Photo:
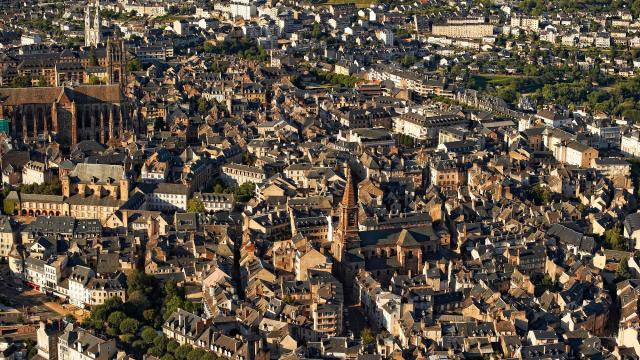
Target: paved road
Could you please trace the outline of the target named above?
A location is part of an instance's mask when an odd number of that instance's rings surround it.
[[[55,319],[63,317],[72,311],[65,309],[59,304],[52,305],[53,300],[23,284],[18,284],[10,273],[6,264],[0,264],[0,298],[9,305],[29,315],[38,317],[43,320],[48,319]],[[75,317],[81,320],[81,318],[73,312]]]
[[[356,337],[360,336],[361,331],[366,327],[371,327],[366,318],[364,313],[359,305],[352,305],[348,307],[348,314],[345,318],[345,322],[344,326],[346,331],[351,330]]]

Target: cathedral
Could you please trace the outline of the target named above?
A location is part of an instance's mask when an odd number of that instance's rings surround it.
[[[83,140],[95,140],[101,143],[107,143],[123,136],[124,132],[129,130],[140,131],[142,127],[140,117],[124,95],[120,86],[115,85],[86,85],[71,87],[4,88],[0,90],[0,117],[9,119],[10,134],[14,138],[29,142],[55,140],[64,147],[70,147]]]
[[[85,14],[84,34],[86,46],[81,50],[51,48],[50,52],[46,54],[31,54],[27,56],[7,53],[0,56],[0,87],[11,87],[14,80],[21,78],[28,78],[33,85],[44,86],[75,86],[81,84],[95,83],[96,79],[101,84],[124,84],[126,80],[126,67],[129,56],[124,40],[120,37],[117,29],[107,26],[103,28],[98,2],[87,7]]]
[[[437,251],[440,243],[439,236],[431,225],[427,225],[406,229],[402,228],[364,231],[359,230],[359,217],[358,199],[349,167],[347,165],[345,190],[338,210],[339,214],[339,220],[334,232],[331,247],[331,253],[336,263],[334,267],[337,277],[343,281],[346,295],[352,293],[353,280],[360,269],[365,269],[384,286],[388,285],[394,274],[415,275],[422,272],[426,255]]]
[[[83,140],[95,140],[102,143],[108,143],[114,141],[123,135],[125,131],[140,131],[140,117],[125,97],[122,89],[126,81],[127,52],[124,41],[116,36],[104,36],[100,17],[99,4],[96,0],[95,5],[87,7],[85,15],[85,43],[88,48],[77,51],[65,50],[59,53],[51,53],[44,55],[34,55],[26,58],[6,56],[0,60],[0,85],[8,86],[15,77],[27,77],[40,83],[44,80],[49,87],[5,88],[0,89],[0,118],[5,118],[9,120],[10,133],[12,137],[27,142],[56,141],[66,149]],[[101,85],[84,85],[97,78]]]

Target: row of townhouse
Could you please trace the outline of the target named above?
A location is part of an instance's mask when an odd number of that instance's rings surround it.
[[[56,255],[44,260],[29,256],[25,261],[22,276],[27,284],[43,294],[54,295],[68,301],[71,304],[83,308],[100,305],[110,298],[117,297],[126,301],[126,283],[124,274],[120,272],[109,276],[97,274],[91,269],[85,266],[77,265],[69,269],[69,257],[65,255]]]

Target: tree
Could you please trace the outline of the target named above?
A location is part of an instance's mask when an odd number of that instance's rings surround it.
[[[620,261],[617,267],[616,271],[617,281],[621,281],[629,279],[631,275],[629,271],[628,261],[628,257],[624,256]]]
[[[161,360],[175,360],[174,356],[170,354],[166,354],[161,357]]]
[[[205,212],[205,209],[204,204],[201,200],[197,199],[189,199],[187,205],[187,212],[196,213],[201,213]]]
[[[168,297],[165,301],[164,318],[165,320],[169,318],[178,308],[182,308],[184,302],[180,297],[176,296],[170,296],[172,297]]]
[[[149,326],[145,326],[142,331],[140,336],[143,341],[147,344],[152,344],[158,334],[156,332],[153,328]]]
[[[91,318],[94,327],[98,326],[102,327],[102,325],[113,312],[121,309],[122,305],[121,299],[116,297],[112,297],[104,302],[102,305],[97,306],[92,310],[91,314]]]
[[[132,334],[124,334],[120,336],[120,340],[125,343],[131,345],[135,340],[136,342],[136,336]]]
[[[371,345],[375,343],[375,336],[370,328],[367,327],[362,330],[361,337],[364,345]]]
[[[153,276],[145,273],[139,270],[136,270],[127,277],[128,289],[127,289],[130,293],[137,290],[141,291],[145,295],[151,294],[159,290],[158,285],[158,280]]]
[[[141,71],[142,69],[142,65],[139,59],[135,58],[130,60],[129,60],[127,64],[127,70],[131,72],[137,71]]]
[[[640,0],[635,0],[631,5],[631,10],[633,14],[634,18],[636,18],[640,16]]]
[[[99,85],[104,83],[101,79],[94,75],[90,75],[89,78],[89,84],[92,85]]]
[[[530,197],[534,202],[534,203],[538,205],[547,204],[551,202],[552,200],[552,196],[551,192],[547,189],[543,189],[540,185],[536,185],[531,189],[530,193]]]
[[[153,346],[149,348],[147,352],[148,353],[157,357],[159,357],[163,356],[164,352],[163,350],[157,347]]]
[[[177,296],[182,297],[184,296],[184,289],[179,286],[177,280],[173,279],[172,280],[168,280],[164,285],[164,292],[167,297]]]
[[[119,327],[120,331],[124,334],[135,334],[137,331],[140,325],[138,320],[131,318],[126,318],[121,322]]]
[[[517,99],[517,94],[515,89],[511,86],[505,86],[507,87],[502,87],[498,89],[496,93],[498,97],[502,98],[505,102],[510,103],[514,103]]]
[[[323,33],[321,25],[319,23],[315,22],[313,25],[312,29],[311,36],[316,39],[320,39],[322,37]]]
[[[145,309],[143,312],[143,318],[147,323],[151,323],[156,320],[156,318],[157,314],[155,309]]]
[[[187,360],[187,357],[193,348],[189,345],[185,344],[182,345],[181,345],[175,350],[174,355],[177,360]]]
[[[224,186],[222,184],[218,183],[216,183],[213,188],[213,192],[216,193],[223,193],[224,189]]]
[[[174,340],[169,340],[166,346],[167,353],[168,352],[174,354],[179,347],[180,346],[178,342]]]
[[[111,313],[108,317],[107,321],[110,327],[115,328],[119,328],[122,321],[126,319],[128,317],[121,311],[116,311]]]
[[[610,229],[606,230],[604,234],[605,242],[609,248],[616,250],[626,250],[625,242],[621,234],[620,228],[617,226]]]
[[[32,358],[38,353],[37,344],[34,340],[29,339],[25,341],[25,345],[27,352],[27,358],[30,359]]]
[[[202,116],[206,116],[210,108],[210,105],[208,101],[203,97],[201,97],[198,101],[197,110],[198,108],[198,113],[202,115]]]
[[[136,354],[142,355],[146,347],[146,346],[145,342],[139,339],[132,341],[131,345],[133,349]]]
[[[250,200],[253,196],[255,192],[255,184],[253,183],[248,182],[243,184],[235,191],[235,195],[238,196],[238,200],[242,202],[245,202]]]
[[[401,60],[400,62],[403,67],[407,68],[413,66],[416,62],[417,60],[415,56],[413,55],[406,54]]]
[[[215,47],[212,43],[207,41],[203,45],[203,51],[206,53],[210,53],[214,52],[215,48]]]
[[[187,360],[201,360],[205,359],[208,354],[204,349],[198,348],[193,348],[195,349],[191,350],[187,356]]]
[[[164,336],[160,334],[156,335],[156,336],[153,341],[154,347],[161,349],[162,349],[163,352],[167,351],[168,339]]]
[[[18,88],[25,87],[30,87],[33,85],[29,76],[18,76],[14,78],[13,78],[10,83],[10,87],[14,87]]]

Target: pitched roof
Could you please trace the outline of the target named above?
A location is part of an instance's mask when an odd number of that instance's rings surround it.
[[[25,88],[10,88],[0,89],[0,99],[6,105],[37,104],[52,104],[58,101],[63,94],[73,101],[79,104],[89,104],[103,102],[119,103],[123,101],[124,96],[119,86],[116,84],[112,85],[83,85],[72,88],[66,87],[47,87]]]

